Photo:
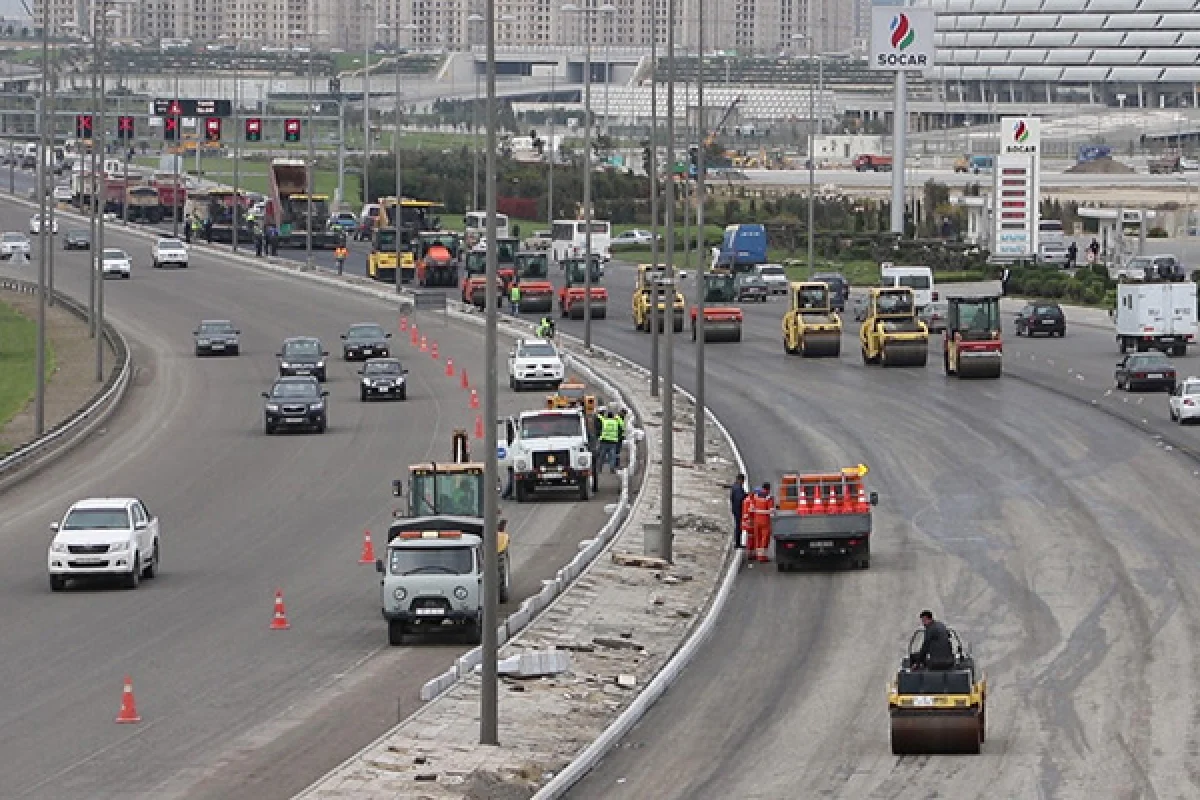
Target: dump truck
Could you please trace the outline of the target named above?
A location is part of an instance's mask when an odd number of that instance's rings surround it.
[[[866,493],[864,480],[869,468],[861,464],[830,473],[784,474],[779,484],[779,502],[770,515],[771,537],[774,543],[777,567],[780,572],[792,571],[806,561],[842,561],[862,570],[870,567],[871,507],[878,503],[877,492]]]
[[[206,209],[204,218],[207,222],[207,237],[208,242],[231,243],[233,239],[233,228],[236,219],[239,241],[246,243],[253,241],[253,231],[244,214],[249,204],[246,196],[243,192],[234,193],[232,189],[210,189],[207,193]]]
[[[891,156],[872,154],[861,154],[853,159],[852,165],[856,171],[861,172],[867,171],[876,172],[892,172],[893,160]]]
[[[266,222],[279,227],[281,247],[305,248],[311,230],[312,247],[316,249],[337,247],[344,239],[344,232],[329,230],[327,225],[330,214],[329,198],[324,195],[313,194],[310,198],[307,192],[309,181],[308,164],[302,159],[276,158],[271,161],[268,172],[269,184],[269,196],[266,212]]]
[[[584,301],[589,294],[583,257],[568,257],[559,262],[564,272],[564,283],[557,293],[560,313],[563,318],[583,319],[589,304]],[[601,256],[593,253],[590,265],[590,310],[592,319],[602,319],[606,318],[609,295],[607,289],[599,285],[601,277]]]
[[[393,481],[393,495],[407,497],[407,509],[395,512],[389,528],[385,558],[376,561],[376,569],[381,575],[382,612],[388,626],[389,645],[402,645],[409,633],[462,632],[469,643],[478,644],[482,633],[482,548],[484,520],[484,464],[466,461],[447,463],[423,463],[410,465],[408,479]],[[509,601],[511,581],[510,539],[505,520],[500,520],[497,536],[499,563],[499,599],[502,604]],[[455,431],[455,458],[464,458],[467,452],[465,431]]]
[[[138,222],[152,224],[156,224],[162,221],[166,215],[167,209],[164,209],[160,200],[160,192],[157,187],[149,185],[127,186],[126,193],[126,203],[128,219],[131,222]]]
[[[943,338],[944,374],[961,377],[999,378],[1002,372],[1003,351],[1001,333],[999,298],[995,296],[980,296],[976,297],[947,297],[948,308],[946,327]]]
[[[460,235],[451,231],[425,231],[417,234],[413,242],[413,252],[416,268],[416,283],[423,287],[457,287],[461,260],[462,242]]]
[[[735,283],[735,276],[728,270],[711,271],[704,275],[705,294],[703,310],[704,318],[704,342],[740,342],[742,337],[743,311],[737,306],[732,304],[736,302],[737,289]],[[698,318],[700,307],[693,304],[690,311],[692,341],[696,341],[698,336]]]
[[[880,364],[884,366],[925,366],[928,355],[928,328],[918,319],[913,291],[905,287],[891,288],[871,288],[869,292],[865,318],[860,329],[860,343],[864,364]]]
[[[953,754],[979,754],[986,737],[987,679],[955,630],[948,629],[954,654],[954,665],[946,669],[932,669],[914,662],[924,635],[924,629],[918,629],[909,640],[909,656],[902,659],[900,668],[887,688],[892,753],[896,755]]]
[[[515,279],[520,289],[519,311],[524,312],[539,312],[548,313],[552,311],[555,298],[554,285],[548,280],[549,268],[549,254],[539,251],[517,251],[514,261]]]
[[[815,356],[839,357],[843,325],[839,315],[832,310],[832,292],[825,282],[792,282],[789,287],[790,305],[782,320],[783,345],[787,354],[799,354],[806,357]]]
[[[657,305],[659,331],[665,330],[665,321],[668,314],[666,295],[674,293],[673,313],[673,332],[678,333],[683,332],[686,303],[681,292],[666,284],[666,272],[664,266],[643,264],[638,267],[637,285],[632,300],[632,312],[636,331],[652,332],[652,297],[657,286],[659,297]]]
[[[395,283],[397,266],[397,230],[392,227],[382,227],[373,229],[371,241],[371,250],[367,257],[366,274],[371,278],[388,283]]]

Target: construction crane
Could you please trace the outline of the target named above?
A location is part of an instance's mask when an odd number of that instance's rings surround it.
[[[718,134],[724,126],[735,109],[745,98],[741,95],[737,95],[729,104],[725,109],[720,120],[704,140],[704,147],[707,148],[716,142]]]

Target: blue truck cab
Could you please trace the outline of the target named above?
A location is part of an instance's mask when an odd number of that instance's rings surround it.
[[[722,244],[717,256],[716,266],[730,268],[734,273],[747,272],[754,266],[767,263],[767,234],[764,224],[737,224],[727,226],[724,232]]]

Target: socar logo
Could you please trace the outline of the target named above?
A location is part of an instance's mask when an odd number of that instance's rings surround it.
[[[890,40],[893,48],[899,50],[904,50],[911,46],[915,39],[915,35],[907,15],[903,13],[898,13],[892,20],[890,25],[891,35]]]
[[[1016,143],[1023,143],[1029,139],[1030,131],[1024,120],[1018,120],[1013,130],[1013,138]]]

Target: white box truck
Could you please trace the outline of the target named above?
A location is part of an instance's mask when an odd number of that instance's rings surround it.
[[[939,294],[935,286],[934,277],[931,268],[924,266],[897,266],[889,262],[884,262],[881,266],[881,279],[880,286],[884,288],[908,288],[913,291],[916,305],[918,312],[930,304],[939,300]]]
[[[1120,352],[1159,350],[1174,356],[1184,356],[1188,345],[1195,343],[1198,330],[1197,313],[1197,284],[1191,281],[1177,282],[1121,282],[1117,288],[1117,304],[1115,314],[1117,343]]]

